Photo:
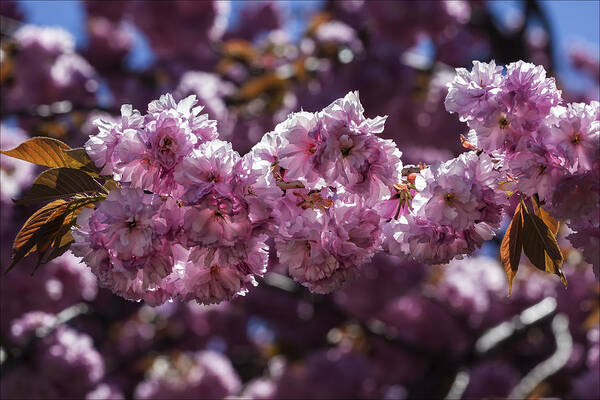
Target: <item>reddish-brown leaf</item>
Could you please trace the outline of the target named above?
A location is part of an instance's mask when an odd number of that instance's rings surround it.
[[[63,154],[67,163],[69,167],[85,171],[92,174],[97,175],[100,171],[100,169],[96,167],[94,163],[90,158],[84,148],[74,148],[76,149],[63,150]]]
[[[44,262],[48,262],[58,257],[68,250],[70,246],[74,241],[74,239],[69,229],[63,236],[59,236],[61,240],[52,245],[52,250]]]
[[[6,272],[13,268],[24,257],[34,252],[38,252],[38,261],[35,268],[42,262],[46,262],[66,251],[72,240],[69,229],[75,224],[77,215],[83,207],[91,207],[94,202],[101,200],[104,196],[95,197],[79,197],[66,201],[61,199],[51,202],[34,213],[26,222],[17,235],[13,247],[13,254],[11,262]],[[50,251],[50,257],[43,261],[45,255]]]
[[[506,231],[502,241],[500,249],[501,261],[504,267],[508,279],[509,287],[509,296],[512,292],[512,283],[518,271],[519,264],[523,245],[523,211],[520,203],[516,209],[511,222]]]
[[[558,275],[566,287],[566,279],[560,268],[563,262],[563,257],[560,248],[552,231],[554,226],[551,227],[546,224],[543,219],[532,213],[523,207],[523,250],[533,265],[540,270]]]
[[[106,190],[109,191],[116,190],[120,188],[121,187],[119,183],[118,182],[111,179],[112,180],[107,180],[103,185]]]
[[[69,197],[79,194],[91,194],[99,192],[103,190],[101,186],[87,173],[76,169],[68,168],[52,168],[41,173],[35,180],[29,191],[21,199],[14,201],[18,204],[30,205],[31,204]]]
[[[546,224],[554,236],[556,237],[560,226],[560,222],[551,216],[546,210],[542,208],[534,198],[532,198],[533,205],[535,214]]]
[[[38,268],[41,263],[46,263],[64,253],[74,240],[70,232],[70,228],[75,224],[77,215],[82,208],[73,208],[71,205],[66,212],[53,214],[44,225],[40,228],[36,245],[36,250],[38,254],[38,260],[34,267],[34,271]],[[44,260],[44,258],[50,251],[50,255]]]
[[[83,148],[77,148],[73,149],[59,140],[48,137],[35,137],[25,141],[13,149],[0,151],[0,153],[16,158],[36,164],[52,168],[71,168],[84,171],[94,176],[98,176],[100,169],[96,167]]]
[[[274,92],[284,90],[287,84],[286,80],[275,73],[266,73],[266,74],[250,79],[240,87],[233,97],[238,101],[248,101],[258,97],[262,94],[269,91]]]
[[[103,190],[101,186],[87,173],[76,169],[68,168],[52,168],[41,173],[35,180],[29,191],[21,199],[14,201],[18,204],[30,205],[31,204],[69,197],[79,194],[91,194],[99,192]]]
[[[69,166],[63,152],[71,149],[68,145],[58,140],[47,137],[35,137],[25,141],[13,149],[0,151],[1,153],[11,157],[16,158],[36,164],[52,168]]]
[[[13,250],[12,261],[7,270],[7,272],[32,250],[37,243],[40,228],[44,225],[53,214],[58,211],[66,210],[67,202],[63,200],[57,200],[46,205],[35,212],[25,223],[17,235],[13,245]]]
[[[223,54],[224,56],[249,63],[253,62],[256,58],[258,54],[254,48],[251,42],[241,39],[231,39],[223,43],[222,48]]]

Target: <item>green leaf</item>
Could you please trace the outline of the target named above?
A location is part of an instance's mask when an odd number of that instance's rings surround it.
[[[25,141],[16,147],[7,151],[1,150],[0,153],[5,155],[40,165],[53,168],[60,167],[69,167],[63,151],[72,149],[61,141],[47,137],[35,137]]]
[[[519,203],[516,209],[512,220],[506,231],[502,241],[500,249],[501,261],[504,267],[508,279],[509,287],[509,296],[512,292],[512,283],[516,275],[517,274],[523,246],[523,212],[521,203]]]
[[[43,172],[37,177],[29,191],[21,199],[14,201],[18,204],[28,205],[40,202],[50,201],[60,198],[70,197],[79,194],[93,194],[102,190],[102,186],[97,182],[87,173],[76,169],[68,168],[53,168]]]

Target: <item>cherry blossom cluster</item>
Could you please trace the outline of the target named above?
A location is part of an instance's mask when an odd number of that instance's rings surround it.
[[[361,265],[369,261],[380,248],[382,240],[382,226],[385,221],[379,210],[384,202],[392,195],[390,188],[399,181],[402,167],[401,154],[393,142],[376,136],[384,130],[385,117],[366,118],[357,92],[350,92],[343,98],[337,100],[318,113],[300,112],[292,114],[259,142],[248,155],[253,159],[263,160],[263,174],[271,176],[284,191],[273,200],[271,218],[271,232],[280,262],[288,267],[289,274],[297,281],[316,293],[328,293],[356,275]]]
[[[143,381],[138,384],[135,390],[135,399],[194,398],[225,398],[228,394],[240,392],[241,386],[241,381],[229,359],[217,352],[208,350],[191,353],[184,353],[172,360],[163,356],[157,357],[153,362]]]
[[[185,301],[195,299],[203,303],[219,302],[245,292],[266,269],[268,258],[267,238],[273,236],[280,261],[288,266],[291,276],[315,292],[327,293],[357,274],[359,266],[369,261],[381,247],[383,218],[378,208],[392,196],[391,187],[400,180],[400,153],[392,141],[379,138],[386,118],[366,119],[356,92],[349,94],[318,113],[301,112],[291,115],[244,157],[232,150],[230,143],[217,139],[216,122],[208,119],[195,104],[194,95],[175,103],[171,94],[149,104],[146,116],[125,105],[119,122],[97,121],[99,132],[85,144],[85,149],[104,175],[112,176],[122,187],[114,190],[96,208],[83,210],[78,218],[73,251],[84,259],[98,277],[101,284],[128,299],[143,299],[151,304],[159,304],[170,298]]]
[[[418,192],[414,197],[409,212],[385,226],[386,238],[385,245],[391,254],[410,257],[422,262],[431,264],[446,263],[454,258],[470,254],[495,235],[494,231],[498,229],[503,216],[502,211],[507,199],[506,194],[498,188],[502,173],[494,166],[490,157],[484,153],[479,155],[472,150],[446,162],[432,164],[429,168],[423,169],[415,179],[415,187]]]
[[[583,257],[594,266],[596,272],[599,266],[598,255],[600,248],[600,108],[599,102],[565,104],[553,78],[547,78],[543,67],[520,61],[507,65],[505,70],[495,65],[494,61],[485,64],[474,60],[472,71],[458,67],[456,77],[450,84],[445,104],[448,111],[457,114],[471,129],[468,140],[472,145],[488,153],[497,160],[507,181],[506,189],[529,196],[536,195],[547,210],[559,220],[566,221],[574,232],[568,237],[574,246],[583,250]]]
[[[230,144],[217,139],[216,123],[201,113],[202,107],[194,107],[196,100],[193,95],[176,103],[171,95],[166,95],[149,104],[147,114],[143,115],[129,106],[123,106],[121,122],[98,121],[99,133],[90,138],[85,147],[89,155],[102,170],[102,174],[111,176],[121,184],[121,188],[114,190],[94,209],[84,210],[78,217],[73,252],[84,259],[98,277],[101,284],[126,298],[134,300],[142,299],[151,304],[160,304],[169,299],[184,301],[195,299],[204,303],[218,302],[246,292],[248,284],[255,284],[254,275],[264,274],[268,256],[263,224],[265,212],[258,203],[262,201],[248,184],[254,176],[247,169],[248,164],[232,149]]]
[[[48,397],[46,398],[60,397],[60,393],[72,393],[85,394],[94,388],[101,380],[106,372],[103,358],[99,351],[94,348],[92,338],[88,335],[65,325],[58,325],[56,316],[42,311],[30,311],[11,322],[10,340],[23,345],[29,344],[33,350],[32,366],[21,365],[3,376],[1,386],[2,392],[9,395],[20,392],[25,398]],[[28,376],[44,377],[34,380],[34,384],[24,378]],[[64,378],[69,375],[69,379]]]
[[[269,260],[269,238],[273,239],[275,253],[292,278],[315,293],[328,293],[357,276],[361,266],[382,250],[405,259],[432,264],[445,263],[472,253],[499,230],[511,192],[537,196],[559,220],[570,220],[572,244],[584,249],[585,257],[597,253],[598,179],[598,103],[561,105],[560,93],[542,68],[520,62],[508,65],[505,76],[498,66],[476,62],[472,73],[460,68],[445,100],[449,111],[458,113],[471,129],[468,151],[453,159],[428,165],[403,166],[395,142],[380,137],[387,117],[366,118],[357,92],[351,92],[318,112],[303,111],[291,114],[242,157],[232,149],[231,143],[220,140],[215,121],[209,119],[192,95],[177,102],[169,93],[150,103],[146,114],[123,105],[120,121],[97,120],[98,131],[84,147],[102,173],[121,183],[94,209],[83,210],[78,217],[73,251],[87,263],[103,285],[126,298],[158,305],[169,299],[217,303],[245,293],[266,270]]]

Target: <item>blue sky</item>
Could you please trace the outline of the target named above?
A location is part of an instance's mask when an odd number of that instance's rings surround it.
[[[562,81],[569,87],[576,89],[583,89],[590,83],[569,65],[568,50],[573,43],[582,41],[591,44],[597,51],[600,46],[600,0],[586,0],[582,1],[572,0],[541,1],[541,5],[546,12],[553,28],[555,58],[556,68]],[[511,11],[519,8],[520,1],[506,0],[502,1],[490,1],[492,8],[498,15],[510,16]]]
[[[594,45],[597,52],[600,45],[600,29],[599,25],[600,17],[600,1],[594,0],[587,1],[548,1],[543,3],[548,13],[555,30],[555,39],[557,42],[555,46],[557,69],[561,74],[565,81],[570,82],[575,86],[585,85],[587,81],[577,79],[579,75],[569,66],[567,56],[569,47],[572,43],[582,39]]]
[[[600,1],[596,0],[580,1],[572,0],[542,1],[542,6],[547,12],[554,30],[557,71],[566,85],[576,89],[584,87],[589,83],[575,72],[568,63],[567,50],[573,42],[584,41],[592,44],[597,50],[600,45]],[[27,22],[43,25],[59,25],[73,33],[79,45],[83,45],[85,40],[84,11],[82,3],[74,1],[20,1],[19,3],[26,16]],[[285,2],[290,15],[297,15],[311,10],[318,6],[319,0],[289,2]],[[510,16],[510,11],[518,8],[519,1],[512,1],[491,1],[492,9],[500,15]],[[151,57],[142,38],[140,39],[132,61],[134,65],[144,65]],[[299,30],[299,19],[291,19],[291,29],[295,31]],[[233,16],[231,20],[235,20],[236,10],[241,6],[243,2],[233,2]]]

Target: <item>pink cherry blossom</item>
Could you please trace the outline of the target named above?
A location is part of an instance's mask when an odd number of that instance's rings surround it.
[[[547,139],[548,142],[555,145],[565,156],[570,166],[577,168],[580,172],[591,169],[592,165],[600,156],[600,104],[596,101],[592,101],[589,105],[582,103],[574,103],[568,104],[566,110],[560,116],[556,126],[551,126],[550,130],[550,134]]]
[[[185,187],[185,192],[183,197],[187,203],[192,203],[199,200],[203,196],[212,191],[225,195],[233,190],[237,165],[240,161],[240,157],[238,153],[233,151],[230,143],[217,140],[203,143],[199,148],[192,151],[178,166],[175,171],[175,178],[176,182]]]
[[[446,110],[451,113],[457,112],[463,122],[480,116],[497,107],[496,98],[501,89],[499,87],[502,80],[502,66],[496,66],[494,59],[489,63],[482,63],[478,61],[473,61],[473,67],[470,72],[464,68],[456,68],[456,76],[452,82],[448,84],[449,89],[445,102]]]
[[[279,165],[286,170],[286,179],[291,180],[299,180],[304,183],[310,185],[316,185],[321,183],[319,174],[316,168],[318,168],[318,156],[314,154],[323,146],[324,134],[323,128],[318,116],[312,113],[304,112],[300,112],[291,115],[283,122],[277,125],[273,134],[280,136],[282,143],[279,145],[280,149],[278,153]]]

